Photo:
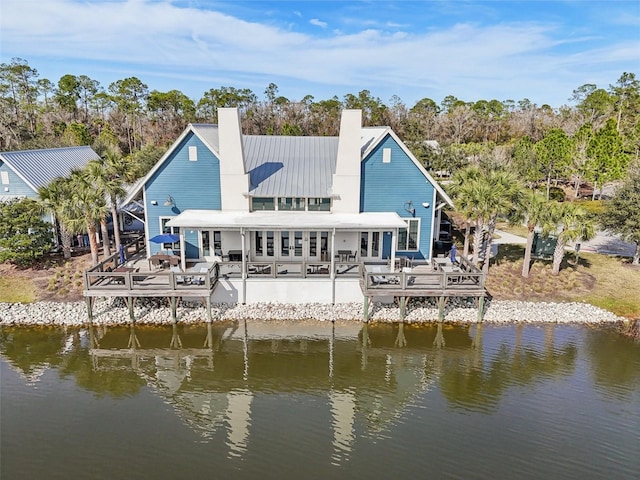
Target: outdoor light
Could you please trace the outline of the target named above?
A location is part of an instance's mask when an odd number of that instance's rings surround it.
[[[422,202],[422,206],[425,208],[429,208],[430,204],[428,202],[424,202],[423,204]]]
[[[172,206],[174,205],[174,201],[172,197],[169,195],[164,203],[164,206]]]
[[[156,200],[152,200],[151,202],[151,206],[152,205],[156,206],[158,204]]]
[[[404,203],[404,209],[412,215],[415,215],[415,209],[413,206],[413,202],[410,200]]]

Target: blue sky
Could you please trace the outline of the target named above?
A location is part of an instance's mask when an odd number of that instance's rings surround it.
[[[197,102],[208,89],[223,86],[252,89],[260,98],[270,81],[279,86],[279,94],[296,101],[309,94],[320,100],[366,89],[386,103],[396,94],[409,106],[425,96],[438,102],[451,94],[465,101],[523,99],[556,107],[567,104],[574,89],[589,82],[606,89],[626,71],[640,76],[640,0],[576,1],[484,1],[462,0],[440,1],[342,1],[80,0],[2,0],[0,7],[0,61],[7,63],[14,57],[25,58],[42,76],[56,82],[63,74],[88,75],[106,88],[111,82],[136,75],[153,90],[179,89]]]

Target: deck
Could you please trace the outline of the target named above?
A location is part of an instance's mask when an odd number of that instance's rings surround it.
[[[243,279],[242,291],[247,291],[246,279],[301,279],[325,280],[332,283],[334,292],[337,278],[351,278],[359,283],[365,302],[365,321],[368,315],[368,307],[375,297],[394,297],[401,307],[401,318],[409,299],[416,297],[436,297],[443,310],[446,299],[453,297],[476,297],[481,307],[486,294],[484,274],[463,257],[453,264],[448,258],[440,258],[424,263],[391,269],[386,262],[370,263],[357,262],[346,259],[332,262],[304,261],[247,261],[225,261],[213,263],[188,262],[186,272],[168,261],[163,266],[147,258],[142,238],[125,246],[125,263],[120,263],[117,253],[84,273],[85,287],[83,294],[86,298],[90,320],[93,300],[98,297],[121,297],[128,306],[133,321],[133,306],[136,299],[147,297],[163,297],[169,300],[174,320],[178,301],[182,298],[200,298],[211,316],[211,299],[220,280]]]

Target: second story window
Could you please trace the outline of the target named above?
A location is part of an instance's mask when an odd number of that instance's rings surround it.
[[[251,203],[251,211],[258,211],[275,210],[275,199],[271,197],[253,197]]]

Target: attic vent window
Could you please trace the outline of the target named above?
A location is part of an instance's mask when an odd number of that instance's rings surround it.
[[[391,163],[391,148],[383,148],[383,155],[382,162],[385,163]]]
[[[6,171],[2,171],[1,173],[0,171],[1,183],[4,185],[9,185],[9,173]]]
[[[197,161],[197,146],[189,146],[189,161]]]

